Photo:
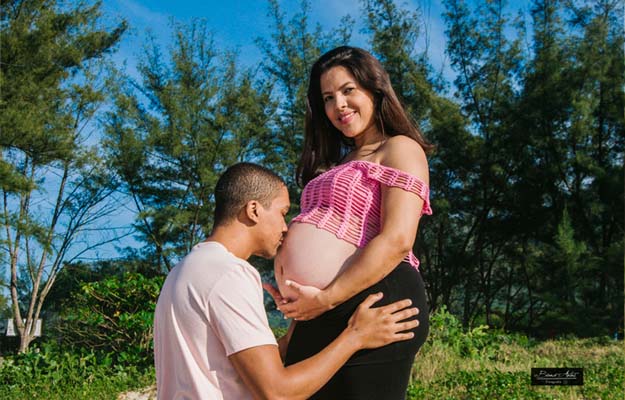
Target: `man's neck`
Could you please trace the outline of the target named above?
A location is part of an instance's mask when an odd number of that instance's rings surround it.
[[[245,228],[240,229],[236,224],[216,227],[211,234],[205,241],[214,241],[221,244],[231,253],[237,257],[246,260],[251,256],[253,251],[251,244],[252,241],[245,229]]]

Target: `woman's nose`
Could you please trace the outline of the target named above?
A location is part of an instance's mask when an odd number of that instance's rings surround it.
[[[346,108],[347,104],[346,97],[342,95],[337,95],[336,97],[336,101],[335,105],[337,109],[337,110],[341,110],[345,108]]]

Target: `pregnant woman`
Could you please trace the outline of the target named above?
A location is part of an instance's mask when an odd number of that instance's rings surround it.
[[[275,275],[284,303],[280,302],[279,309],[288,317],[296,320],[291,327],[285,363],[292,364],[314,355],[330,343],[344,328],[359,303],[370,293],[384,292],[383,305],[408,297],[420,311],[419,322],[412,340],[356,353],[328,384],[311,398],[337,400],[360,399],[390,400],[404,399],[414,358],[428,333],[428,310],[424,285],[418,269],[419,263],[412,251],[421,214],[431,214],[429,202],[429,178],[426,153],[431,147],[408,117],[390,84],[389,77],[377,59],[364,50],[343,46],[324,54],[312,67],[307,95],[306,138],[297,174],[299,182],[305,186],[301,198],[301,212],[292,222],[284,242],[275,260]]]

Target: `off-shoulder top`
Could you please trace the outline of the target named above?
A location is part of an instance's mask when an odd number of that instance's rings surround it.
[[[303,191],[301,198],[301,213],[292,220],[292,222],[309,223],[334,234],[340,239],[344,240],[360,248],[364,246],[380,232],[381,216],[381,184],[391,187],[398,187],[419,196],[424,202],[421,214],[432,215],[429,198],[429,187],[420,178],[400,170],[364,160],[354,160],[335,167],[309,181]],[[420,265],[418,260],[411,250],[404,259],[416,268]]]

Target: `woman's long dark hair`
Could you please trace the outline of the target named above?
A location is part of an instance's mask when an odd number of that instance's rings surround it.
[[[374,97],[375,123],[384,136],[405,135],[417,141],[427,153],[434,147],[425,140],[417,126],[413,123],[403,107],[391,85],[389,77],[379,61],[364,49],[342,46],[323,54],[312,66],[307,95],[307,106],[305,122],[305,133],[304,148],[297,168],[296,179],[299,185],[303,186],[320,173],[338,164],[345,154],[353,148],[353,141],[348,139],[337,129],[332,124],[326,115],[320,84],[321,75],[332,68],[338,66],[344,67],[352,73],[360,86],[372,93]]]

